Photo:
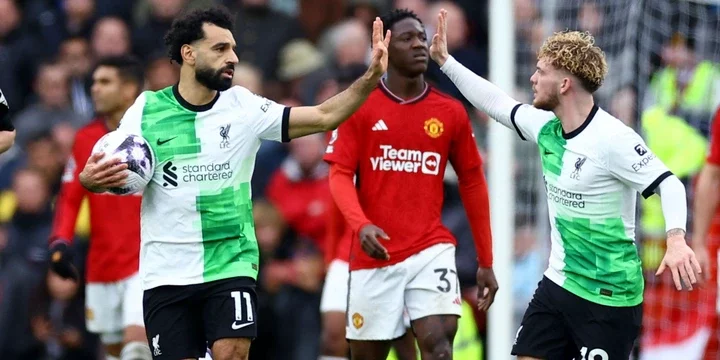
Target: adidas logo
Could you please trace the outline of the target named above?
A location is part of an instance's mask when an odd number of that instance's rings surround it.
[[[388,129],[387,125],[385,124],[384,120],[380,119],[372,128],[372,131],[387,131]]]

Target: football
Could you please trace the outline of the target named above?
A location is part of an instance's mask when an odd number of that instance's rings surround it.
[[[125,186],[116,188],[109,188],[108,192],[118,195],[124,195],[135,194],[142,191],[153,176],[155,162],[151,147],[144,138],[138,135],[127,134],[121,131],[115,130],[104,135],[93,147],[92,154],[104,151],[105,155],[99,162],[102,163],[116,158],[127,164],[128,168],[124,171],[128,173]]]

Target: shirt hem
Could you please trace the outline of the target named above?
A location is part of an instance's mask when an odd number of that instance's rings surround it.
[[[548,269],[544,274],[548,279],[572,294],[592,303],[604,306],[613,307],[633,307],[642,304],[643,300],[643,296],[641,295],[632,298],[632,300],[615,301],[608,301],[600,299],[594,296],[590,296],[587,294],[564,286],[564,281],[560,277],[562,276],[551,269]]]

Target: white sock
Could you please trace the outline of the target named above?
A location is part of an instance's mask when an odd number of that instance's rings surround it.
[[[318,359],[319,360],[348,360],[348,358],[344,357],[329,356],[325,356],[321,355]]]
[[[152,360],[152,354],[149,347],[145,342],[131,342],[125,345],[121,351],[121,355],[119,360]]]
[[[106,360],[120,360],[120,359],[114,356],[110,355],[106,355]]]

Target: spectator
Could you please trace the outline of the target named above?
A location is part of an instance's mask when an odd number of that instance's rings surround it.
[[[12,104],[10,111],[12,115],[25,106],[32,91],[30,84],[34,67],[34,62],[39,48],[33,36],[21,28],[22,14],[16,0],[0,0],[0,55],[0,69],[4,69],[0,74],[0,86],[9,104]]]
[[[146,89],[152,91],[157,91],[176,84],[179,80],[179,68],[174,64],[164,55],[158,55],[151,60],[147,66],[146,72]]]
[[[33,334],[37,340],[44,345],[33,358],[41,360],[96,360],[98,351],[98,343],[97,338],[89,334],[85,328],[85,313],[82,292],[78,283],[69,279],[64,279],[48,270],[45,275],[45,281],[41,282],[30,301],[30,322]]]
[[[122,19],[115,17],[107,17],[99,20],[94,27],[91,39],[92,49],[95,57],[98,58],[113,56],[127,55],[131,53],[132,47],[130,37],[130,32],[127,24]]]
[[[271,9],[267,0],[235,0],[232,4],[231,8],[236,11],[235,26],[233,33],[234,37],[237,42],[237,54],[240,60],[248,62],[260,69],[265,79],[276,80],[279,61],[279,52],[289,41],[302,35],[299,23],[295,19]]]
[[[39,267],[44,266],[43,262],[37,262],[21,256],[12,256],[7,252],[8,234],[7,225],[0,224],[0,295],[0,346],[0,350],[3,360],[14,360],[37,359],[36,354],[41,350],[42,345],[32,334],[28,304],[33,290],[42,279],[42,271]]]
[[[69,88],[72,107],[76,113],[85,118],[91,118],[93,114],[93,108],[91,99],[88,90],[88,77],[92,62],[90,46],[87,40],[82,37],[72,37],[63,41],[60,45],[58,56],[58,63],[67,69],[70,81]]]
[[[50,190],[42,173],[36,170],[26,168],[16,172],[12,188],[16,199],[16,208],[8,229],[8,242],[7,253],[12,256],[17,256],[29,259],[34,262],[42,262],[47,260],[47,239],[49,238],[52,224],[52,214],[50,200]]]
[[[64,67],[56,63],[46,63],[41,65],[35,79],[34,86],[35,91],[38,96],[38,101],[34,103],[18,114],[13,123],[17,130],[16,142],[21,146],[25,146],[30,137],[40,133],[49,131],[53,126],[62,122],[68,122],[77,129],[86,123],[87,119],[75,112],[70,101],[68,72]]]

